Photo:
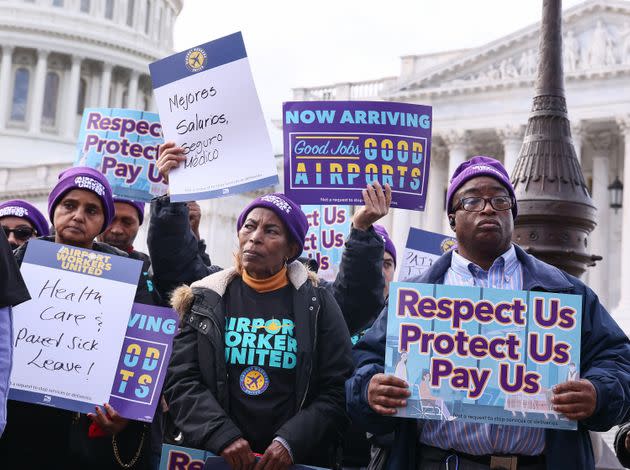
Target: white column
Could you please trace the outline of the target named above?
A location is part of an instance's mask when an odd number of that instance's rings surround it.
[[[127,107],[133,109],[139,109],[137,105],[138,89],[139,72],[132,70],[130,75],[127,104]]]
[[[100,91],[101,77],[97,76],[92,67],[92,71],[88,82],[88,86],[89,90],[86,97],[86,107],[98,107],[100,104]]]
[[[100,92],[99,105],[102,107],[109,107],[109,95],[111,83],[112,73],[113,64],[103,63],[103,70],[101,80],[101,88]]]
[[[585,135],[585,128],[582,121],[578,121],[571,124],[571,131],[573,143],[576,155],[579,163],[582,164],[582,142]]]
[[[30,108],[29,129],[29,133],[39,133],[41,124],[45,86],[47,67],[47,60],[50,52],[46,50],[38,50],[37,63],[33,83],[34,89],[33,97]]]
[[[12,54],[15,46],[4,45],[2,48],[2,61],[0,65],[0,129],[3,129],[6,125],[7,116],[11,105],[12,94],[10,88],[11,80],[12,58]]]
[[[114,98],[113,103],[113,107],[120,108],[122,107],[123,101],[124,88],[123,84],[119,81],[115,81],[114,84],[113,90]]]
[[[448,182],[447,171],[447,160],[448,156],[447,149],[437,147],[432,149],[427,199],[426,207],[425,211],[427,216],[425,220],[425,228],[433,232],[442,233],[444,220],[446,219],[446,214],[444,208],[445,191]]]
[[[618,118],[617,121],[624,139],[624,152],[623,156],[624,166],[623,181],[624,185],[622,214],[621,259],[620,301],[613,314],[616,320],[628,335],[630,332],[630,230],[630,115],[627,115],[622,118]]]
[[[392,214],[392,230],[390,233],[392,241],[396,249],[398,259],[396,263],[399,267],[402,263],[401,258],[403,255],[411,222],[412,211],[401,209],[389,209]]]
[[[452,131],[444,138],[449,151],[447,182],[447,189],[451,178],[457,167],[466,160],[466,155],[469,141],[466,131],[459,130],[455,131]],[[442,229],[442,233],[449,234],[451,231],[447,218],[444,216]]]
[[[597,262],[596,266],[589,270],[589,285],[599,297],[604,307],[609,307],[608,302],[609,290],[608,267],[610,263],[607,257],[609,250],[609,235],[610,231],[609,220],[609,198],[608,194],[609,176],[609,155],[611,155],[612,139],[610,132],[599,132],[588,139],[594,151],[593,157],[592,186],[592,196],[594,204],[597,209],[597,225],[590,238],[593,254],[603,256],[603,260]]]
[[[66,124],[65,134],[66,138],[72,139],[76,139],[76,119],[80,77],[82,57],[78,56],[72,56],[72,60],[68,92],[69,96],[65,103],[66,109],[65,126]]]
[[[509,175],[511,175],[515,167],[522,144],[524,135],[522,126],[512,126],[510,125],[500,130],[499,135],[502,141],[504,149],[504,165]]]

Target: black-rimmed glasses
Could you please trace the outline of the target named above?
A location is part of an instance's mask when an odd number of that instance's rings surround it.
[[[496,196],[490,198],[472,197],[461,198],[458,204],[453,209],[453,211],[457,211],[460,207],[469,212],[480,212],[484,210],[488,201],[492,208],[497,211],[503,211],[511,209],[513,205],[513,199],[509,196]]]

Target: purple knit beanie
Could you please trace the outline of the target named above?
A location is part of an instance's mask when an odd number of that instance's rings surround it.
[[[396,250],[394,245],[385,227],[381,225],[373,224],[373,227],[377,234],[381,236],[384,242],[385,247],[385,251],[389,253],[392,257],[396,266]]]
[[[237,222],[237,231],[239,231],[244,223],[249,212],[257,207],[265,208],[273,211],[284,223],[293,241],[298,245],[299,249],[297,253],[290,261],[297,259],[301,254],[303,250],[306,235],[309,227],[306,216],[300,207],[283,194],[279,193],[274,193],[261,196],[252,201],[241,213]]]
[[[506,188],[514,203],[511,209],[514,220],[517,215],[517,207],[515,193],[508,174],[505,168],[500,162],[493,158],[485,156],[475,156],[459,165],[454,172],[451,178],[447,193],[447,213],[451,213],[452,207],[452,198],[459,188],[471,179],[481,176],[488,176],[496,179]]]
[[[80,189],[92,192],[100,199],[103,207],[104,218],[104,222],[101,228],[101,233],[107,228],[113,219],[115,211],[111,187],[103,174],[97,170],[87,167],[72,167],[63,171],[59,175],[59,180],[49,195],[48,202],[48,209],[50,220],[54,222],[54,211],[56,206],[61,200],[65,194],[74,189]]]
[[[113,197],[114,203],[124,203],[129,205],[133,207],[137,211],[139,219],[139,225],[142,225],[144,217],[145,204],[146,203],[123,198]]]
[[[24,200],[15,199],[6,201],[0,204],[0,218],[9,216],[13,216],[25,219],[30,222],[36,231],[38,236],[49,236],[49,226],[44,216],[36,207]]]

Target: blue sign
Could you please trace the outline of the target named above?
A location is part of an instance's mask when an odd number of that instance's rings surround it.
[[[582,296],[532,291],[517,291],[485,288],[396,282],[390,288],[385,363],[385,371],[407,381],[411,394],[406,407],[399,409],[397,416],[421,419],[450,420],[479,423],[505,424],[571,430],[576,430],[576,423],[555,412],[550,401],[553,386],[567,380],[578,380],[580,366]]]

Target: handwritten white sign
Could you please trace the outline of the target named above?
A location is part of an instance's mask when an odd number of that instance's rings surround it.
[[[150,68],[154,91],[164,135],[166,141],[173,141],[184,150],[187,160],[169,175],[170,193],[172,201],[183,201],[214,198],[248,191],[277,184],[278,178],[271,142],[268,134],[241,34],[235,34],[201,45],[150,64]]]
[[[14,354],[10,398],[84,412],[93,411],[93,405],[108,402],[136,290],[141,267],[140,261],[33,239],[29,243],[21,268],[22,275],[28,287],[32,299],[14,308],[13,335]]]

